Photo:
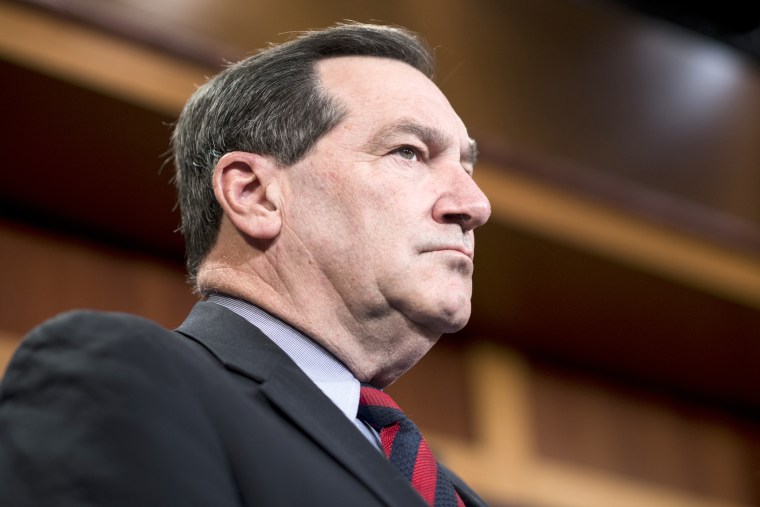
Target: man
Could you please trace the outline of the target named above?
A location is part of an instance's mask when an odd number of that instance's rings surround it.
[[[130,315],[75,312],[52,319],[27,337],[8,369],[0,395],[0,505],[280,506],[301,505],[484,505],[460,479],[437,464],[408,420],[377,424],[370,413],[398,412],[378,389],[391,384],[430,349],[442,333],[460,330],[469,319],[474,230],[489,218],[489,202],[471,178],[476,150],[461,120],[431,80],[432,61],[425,47],[406,30],[369,25],[347,24],[312,33],[255,55],[225,70],[196,92],[183,111],[172,137],[190,278],[203,299],[175,333]],[[413,449],[400,441],[416,437]]]

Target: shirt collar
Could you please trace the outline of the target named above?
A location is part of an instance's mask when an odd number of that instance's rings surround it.
[[[258,328],[290,357],[296,364],[339,409],[350,419],[355,420],[359,403],[360,383],[343,363],[321,346],[304,334],[253,304],[222,294],[215,293],[208,296],[208,301],[222,306],[236,313]]]

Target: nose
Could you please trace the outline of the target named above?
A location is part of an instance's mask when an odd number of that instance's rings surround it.
[[[441,223],[454,223],[460,226],[464,232],[472,230],[486,223],[491,213],[491,207],[488,199],[470,175],[459,168],[459,175],[440,196],[435,205],[433,212],[434,219]]]

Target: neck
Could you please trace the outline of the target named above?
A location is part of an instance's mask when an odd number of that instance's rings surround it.
[[[262,252],[236,264],[230,256],[209,256],[198,275],[199,288],[204,292],[221,292],[254,304],[298,329],[325,348],[342,362],[358,380],[382,387],[388,386],[415,364],[434,344],[440,335],[415,324],[399,313],[388,309],[363,309],[348,306],[338,295],[330,290],[331,284],[306,283],[296,275],[297,270],[277,270],[267,253]]]

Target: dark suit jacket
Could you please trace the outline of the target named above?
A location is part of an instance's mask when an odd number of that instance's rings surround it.
[[[177,331],[168,331],[147,320],[129,315],[71,311],[36,328],[23,342],[9,366],[0,389],[0,506],[218,506],[426,506],[409,484],[281,350],[247,321],[230,311],[212,303],[199,303]],[[467,505],[485,505],[471,490],[452,474],[453,481]]]

